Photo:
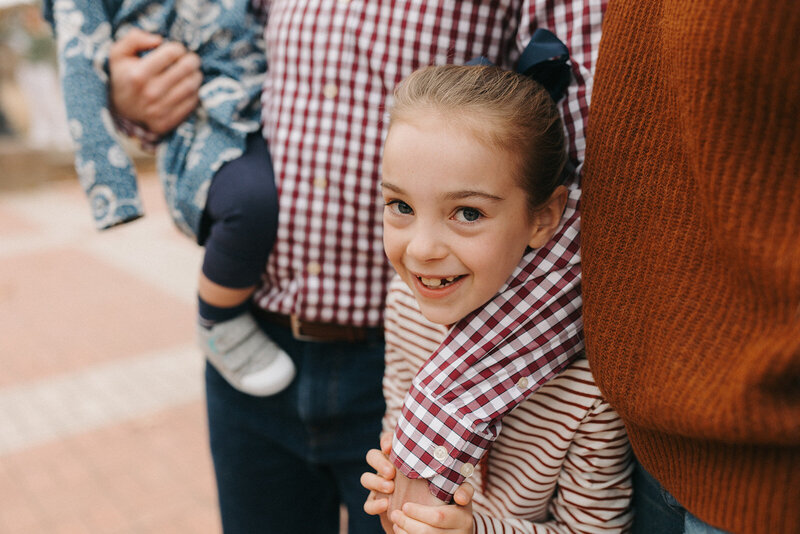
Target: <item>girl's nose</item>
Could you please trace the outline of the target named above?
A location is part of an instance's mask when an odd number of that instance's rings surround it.
[[[429,226],[425,227],[420,226],[420,228],[414,230],[412,235],[409,240],[406,252],[408,255],[419,261],[430,261],[444,258],[447,253],[447,247],[445,241],[435,229]]]

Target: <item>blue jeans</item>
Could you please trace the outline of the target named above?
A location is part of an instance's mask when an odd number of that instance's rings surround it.
[[[369,469],[365,460],[366,450],[377,447],[385,405],[382,393],[382,380],[384,365],[384,345],[382,337],[359,344],[302,342],[294,339],[289,330],[278,325],[262,323],[262,327],[294,360],[298,374],[289,388],[274,396],[259,398],[240,393],[228,385],[212,366],[206,365],[206,389],[211,451],[215,470],[223,529],[226,534],[282,533],[291,534],[305,533],[338,534],[340,503],[348,509],[350,534],[382,533],[379,520],[362,512],[367,493],[360,485],[359,476]]]
[[[644,469],[640,463],[636,462],[633,478],[634,489],[633,504],[635,514],[632,532],[636,534],[725,534],[725,532],[704,522],[689,512],[653,477]]]

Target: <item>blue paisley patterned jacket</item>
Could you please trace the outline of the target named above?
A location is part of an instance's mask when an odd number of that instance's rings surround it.
[[[248,133],[258,130],[260,111],[259,99],[266,63],[262,37],[263,26],[250,10],[251,0],[44,0],[44,14],[53,26],[56,36],[60,70],[70,131],[76,146],[75,164],[79,179],[88,196],[97,227],[103,229],[138,218],[143,214],[133,164],[120,143],[109,108],[107,58],[113,40],[134,26],[182,43],[200,56],[204,76],[198,109],[158,145],[157,165],[172,218],[184,233],[196,238],[211,178],[221,165],[242,155]]]

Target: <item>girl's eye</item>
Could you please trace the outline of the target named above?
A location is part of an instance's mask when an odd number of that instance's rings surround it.
[[[400,200],[389,200],[385,205],[391,210],[399,214],[404,215],[408,215],[413,214],[413,209],[406,203]]]
[[[474,222],[481,218],[482,216],[481,212],[478,209],[469,207],[463,207],[457,209],[455,216],[456,220],[463,222]]]

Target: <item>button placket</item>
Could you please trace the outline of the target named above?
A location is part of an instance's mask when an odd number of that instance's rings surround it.
[[[469,478],[474,472],[474,467],[473,465],[468,463],[464,463],[461,467],[460,472],[460,474],[466,478]]]
[[[339,90],[337,85],[333,83],[327,83],[323,88],[323,96],[327,99],[333,99],[337,97]]]
[[[327,188],[328,183],[327,179],[321,176],[318,176],[314,178],[313,183],[314,188],[321,190],[323,190]]]
[[[308,263],[306,268],[309,275],[316,276],[320,274],[322,269],[321,265],[317,262],[316,261],[312,261]]]

